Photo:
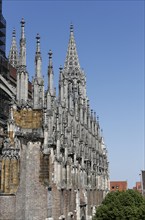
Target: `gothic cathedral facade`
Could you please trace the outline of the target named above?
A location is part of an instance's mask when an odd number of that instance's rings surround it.
[[[90,108],[89,101],[86,91],[86,76],[80,65],[75,42],[73,26],[70,26],[70,34],[67,52],[64,67],[59,69],[59,91],[57,97],[53,81],[54,75],[52,57],[52,50],[49,51],[48,74],[48,83],[47,90],[44,89],[44,80],[42,76],[41,68],[42,62],[40,46],[40,35],[36,36],[35,75],[32,82],[32,91],[29,95],[29,79],[26,64],[26,51],[25,22],[22,18],[21,25],[20,54],[19,58],[16,43],[15,31],[13,31],[12,45],[9,55],[9,62],[17,71],[16,88],[15,93],[11,98],[9,114],[7,122],[7,132],[3,136],[1,158],[1,171],[0,206],[0,219],[6,220],[57,220],[61,219],[72,220],[91,220],[96,208],[99,205],[109,189],[109,176],[107,151],[103,139],[98,119],[95,114]]]

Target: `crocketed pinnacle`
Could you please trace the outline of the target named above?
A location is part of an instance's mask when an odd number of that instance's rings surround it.
[[[53,70],[52,55],[53,54],[51,50],[50,49],[48,54],[49,56],[48,72],[48,90],[52,96],[53,95],[54,95],[53,78],[54,75]]]
[[[24,18],[22,18],[20,24],[21,22],[21,39],[25,39],[25,23]]]
[[[25,30],[25,22],[23,18],[22,17],[21,24],[21,32],[20,47],[20,55],[19,64],[23,66],[26,66],[26,45]]]
[[[41,74],[41,69],[42,61],[40,47],[40,38],[39,34],[37,34],[36,39],[36,48],[35,61],[36,75],[37,78],[41,78],[42,77]]]
[[[48,68],[52,68],[53,67],[52,60],[52,54],[53,54],[51,50],[50,49],[48,53],[49,57],[49,63]]]
[[[39,54],[40,52],[40,37],[38,33],[37,32],[36,41],[36,54]]]
[[[64,66],[64,69],[76,69],[80,70],[80,66],[77,52],[75,40],[74,35],[73,25],[71,23],[70,28],[70,35],[69,42],[68,46],[67,53]]]
[[[12,40],[11,47],[9,53],[9,57],[8,55],[9,62],[12,66],[16,68],[18,64],[18,53],[16,39],[16,33],[15,28],[12,33]]]

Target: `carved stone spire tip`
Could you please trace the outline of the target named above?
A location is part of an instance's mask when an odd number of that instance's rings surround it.
[[[39,52],[39,56],[41,52],[40,51],[40,36],[37,32],[36,40],[36,44],[37,44],[36,48],[36,52],[37,56]]]
[[[60,65],[59,69],[61,72],[63,68],[62,65]]]
[[[12,37],[16,37],[16,31],[14,27],[12,34]]]
[[[23,17],[21,20],[21,27],[24,27],[25,23],[25,21]]]
[[[24,41],[25,37],[25,22],[23,17],[20,23],[21,23],[21,41],[23,39]]]
[[[38,43],[40,39],[40,36],[38,32],[36,37],[37,41]]]
[[[71,22],[70,28],[70,32],[73,32],[74,28],[72,23]]]
[[[52,58],[52,54],[53,54],[51,50],[51,48],[48,53],[49,57],[49,59]]]

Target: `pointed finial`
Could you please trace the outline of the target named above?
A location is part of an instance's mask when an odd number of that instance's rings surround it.
[[[15,38],[16,36],[16,31],[14,27],[12,34],[12,37]]]
[[[50,48],[48,55],[49,55],[49,59],[53,58],[52,57],[52,53],[53,54]]]
[[[37,39],[37,43],[41,42],[40,41],[40,37],[38,32],[36,38]]]
[[[37,42],[36,40],[37,46],[36,52],[40,52],[40,37],[38,33],[37,34],[36,38]]]
[[[36,72],[36,77],[41,78],[42,78],[41,68],[42,62],[41,54],[40,49],[40,37],[38,33],[37,32],[36,41],[36,53],[35,58]]]
[[[97,122],[99,122],[99,116],[97,114]]]
[[[73,32],[73,28],[74,30],[73,25],[71,22],[70,28],[70,32]]]
[[[51,50],[49,50],[48,55],[49,55],[49,59],[48,72],[48,90],[52,96],[53,95],[54,95],[53,78],[53,69],[52,58],[52,54],[53,54]]]
[[[21,27],[24,27],[25,23],[24,18],[22,18],[21,23]]]
[[[59,75],[59,81],[63,80],[62,79],[62,72],[63,68],[62,65],[60,65],[59,70],[60,74]]]
[[[25,22],[23,17],[20,23],[21,23],[21,39],[25,39],[25,30],[24,32]]]
[[[61,64],[59,68],[59,69],[61,73],[63,68]]]
[[[49,66],[47,67],[52,68],[53,67],[52,60],[52,54],[53,54],[51,50],[51,48],[48,53],[49,57]]]

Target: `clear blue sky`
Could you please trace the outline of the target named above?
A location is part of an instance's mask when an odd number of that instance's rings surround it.
[[[144,52],[144,1],[68,1],[40,1],[3,0],[3,13],[7,21],[7,56],[10,47],[11,39],[11,34],[14,27],[16,28],[18,43],[20,35],[20,21],[23,16],[26,22],[27,58],[27,67],[29,72],[30,78],[34,75],[34,59],[36,42],[35,39],[37,32],[41,37],[41,45],[43,64],[43,74],[47,83],[47,75],[48,51],[52,48],[55,79],[55,84],[57,88],[58,82],[59,66],[64,64],[67,48],[69,36],[69,28],[71,21],[74,25],[74,30],[78,53],[81,67],[84,68],[87,78],[87,93],[90,100],[91,107],[96,111],[100,118],[100,124],[103,131],[105,142],[108,148],[110,165],[110,180],[127,180],[129,187],[133,187],[136,181],[139,181],[139,176],[140,170],[144,168],[144,159],[145,155],[144,148]]]

